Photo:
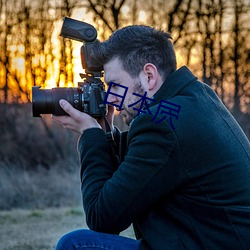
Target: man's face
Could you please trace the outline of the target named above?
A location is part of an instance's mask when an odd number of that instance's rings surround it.
[[[141,102],[131,107],[127,107],[140,99],[141,98],[132,94],[134,93],[142,95],[145,93],[145,89],[140,78],[140,74],[137,78],[132,78],[123,68],[121,61],[117,58],[110,61],[104,65],[104,71],[105,73],[104,78],[107,85],[108,85],[112,82],[123,86],[127,88],[127,92],[125,98],[119,97],[113,94],[124,96],[125,88],[112,84],[110,92],[114,93],[114,94],[109,93],[107,101],[116,105],[119,107],[123,100],[124,100],[123,104],[120,110],[120,115],[122,115],[124,122],[128,125],[139,112],[133,108],[140,108]]]

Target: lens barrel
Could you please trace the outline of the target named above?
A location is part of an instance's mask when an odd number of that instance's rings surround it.
[[[79,110],[81,109],[81,97],[82,91],[78,88],[60,88],[44,89],[40,89],[39,85],[34,87],[32,87],[32,103],[33,117],[40,117],[42,113],[43,114],[63,115],[67,115],[67,113],[60,107],[59,102],[60,99],[64,99],[68,101],[75,108]]]

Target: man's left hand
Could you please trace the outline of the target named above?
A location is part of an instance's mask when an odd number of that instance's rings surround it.
[[[66,128],[74,131],[78,133],[82,134],[84,130],[91,128],[101,128],[100,124],[98,123],[96,119],[85,113],[81,112],[73,107],[70,103],[65,100],[60,100],[59,103],[62,108],[65,112],[69,114],[69,116],[52,116],[53,120],[61,125]]]

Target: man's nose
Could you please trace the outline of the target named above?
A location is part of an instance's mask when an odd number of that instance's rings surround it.
[[[117,97],[114,95],[109,94],[107,98],[107,102],[112,103],[114,103],[118,101]]]

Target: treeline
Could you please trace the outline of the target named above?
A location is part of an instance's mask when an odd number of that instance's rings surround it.
[[[97,29],[101,40],[106,38],[119,27],[131,24],[148,24],[171,33],[176,48],[179,65],[186,64],[205,82],[214,88],[224,102],[235,115],[249,112],[250,89],[249,72],[250,51],[249,42],[250,37],[249,33],[250,27],[249,19],[250,13],[250,3],[246,0],[172,0],[168,1],[160,0],[153,1],[147,0],[110,0],[106,1],[90,0],[35,1],[27,0],[18,1],[10,0],[0,0],[0,31],[1,35],[0,46],[0,102],[27,102],[30,98],[31,87],[36,85],[47,86],[71,86],[75,84],[74,80],[75,74],[74,69],[76,58],[80,54],[74,54],[74,47],[72,41],[59,38],[61,20],[64,16],[68,16],[85,21],[91,20]]]

